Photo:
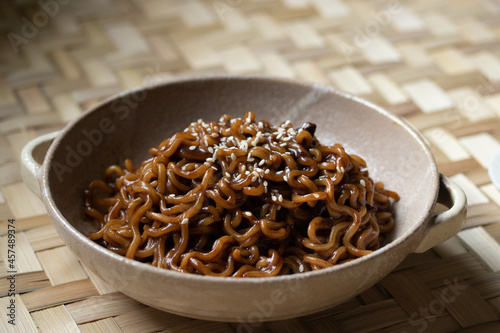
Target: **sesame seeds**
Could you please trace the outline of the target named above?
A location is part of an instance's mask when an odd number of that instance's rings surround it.
[[[231,153],[231,157],[232,161],[235,161],[237,158],[235,154],[233,153]]]
[[[366,187],[366,184],[364,179],[361,179],[359,183],[364,187]]]
[[[252,213],[248,211],[247,211],[242,214],[248,217],[252,217]]]
[[[320,198],[320,195],[316,193],[312,195],[316,198]]]
[[[180,223],[181,224],[188,224],[189,223],[189,219],[188,218],[184,218]]]
[[[193,145],[194,146],[190,146],[189,149],[190,150],[195,150],[197,147]]]
[[[299,272],[302,272],[300,273],[304,272],[304,267],[301,263],[301,265],[299,265]]]

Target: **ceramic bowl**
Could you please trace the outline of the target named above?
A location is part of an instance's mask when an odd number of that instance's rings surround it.
[[[466,200],[461,189],[439,174],[432,154],[418,133],[400,119],[368,102],[327,86],[283,79],[257,76],[245,77],[217,76],[174,80],[126,92],[102,102],[67,125],[61,132],[36,139],[25,147],[22,154],[22,171],[26,184],[42,198],[53,224],[66,244],[89,269],[118,290],[143,303],[162,310],[189,317],[218,321],[251,322],[284,319],[304,315],[325,309],[350,299],[368,288],[388,274],[410,253],[425,251],[457,233],[465,222]],[[249,110],[255,111],[257,119],[266,119],[276,124],[289,119],[296,127],[307,121],[317,123],[316,135],[323,144],[342,143],[348,152],[358,154],[366,160],[372,177],[385,183],[387,188],[398,192],[401,198],[395,205],[396,226],[384,247],[366,256],[347,263],[318,271],[267,278],[229,278],[191,275],[156,268],[115,254],[88,239],[88,233],[97,229],[83,213],[84,198],[83,191],[91,180],[103,177],[104,168],[111,164],[122,164],[125,158],[132,158],[134,165],[148,157],[148,149],[200,118],[208,121],[217,120],[223,113],[241,117]],[[450,209],[440,213],[433,213],[437,201]]]

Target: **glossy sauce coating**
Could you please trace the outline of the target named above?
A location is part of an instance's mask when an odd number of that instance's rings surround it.
[[[104,180],[92,181],[85,193],[86,200],[85,213],[99,223],[99,231],[91,234],[90,238],[117,253],[158,267],[186,273],[240,277],[271,276],[322,269],[366,255],[379,248],[385,234],[394,228],[394,220],[390,210],[391,203],[399,198],[395,192],[385,190],[382,183],[376,183],[370,178],[365,161],[356,155],[348,155],[340,144],[328,146],[321,145],[314,136],[316,125],[307,123],[295,130],[289,120],[276,127],[265,121],[256,121],[253,113],[248,111],[242,119],[224,116],[217,122],[198,121],[149,150],[151,157],[135,169],[127,159],[123,168],[117,165],[107,167]]]

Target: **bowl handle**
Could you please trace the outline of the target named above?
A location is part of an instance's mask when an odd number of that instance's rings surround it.
[[[22,178],[29,189],[41,199],[42,197],[39,183],[41,168],[47,151],[55,137],[61,132],[57,131],[37,137],[24,146],[21,152],[21,166],[20,166]]]
[[[464,192],[458,185],[441,174],[440,175],[439,192],[437,202],[448,207],[448,210],[433,215],[430,219],[422,241],[415,251],[417,253],[422,253],[439,244],[447,240],[459,232],[462,228],[466,220],[467,200]]]

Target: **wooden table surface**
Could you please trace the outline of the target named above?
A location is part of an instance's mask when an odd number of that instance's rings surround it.
[[[346,0],[223,0],[200,1],[122,0],[48,0],[42,1],[0,1],[0,305],[0,332],[37,332],[200,332],[500,332],[500,192],[491,182],[487,170],[495,152],[500,151],[500,2],[495,0],[350,1]],[[290,320],[252,325],[232,324],[192,320],[151,309],[123,295],[88,271],[64,245],[53,228],[42,204],[23,184],[19,169],[20,151],[26,143],[40,135],[60,129],[69,121],[100,100],[120,91],[140,86],[152,80],[211,73],[262,73],[329,84],[363,97],[385,107],[391,112],[404,118],[423,134],[431,147],[441,172],[462,186],[470,200],[466,228],[450,240],[425,253],[412,255],[384,280],[350,301],[323,312]],[[16,326],[9,325],[8,230],[9,219],[16,219]]]

